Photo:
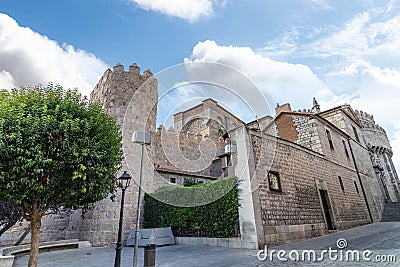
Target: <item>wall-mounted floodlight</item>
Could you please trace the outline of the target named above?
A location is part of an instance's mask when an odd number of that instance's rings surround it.
[[[147,145],[150,145],[151,143],[151,137],[150,133],[137,130],[135,130],[132,137],[132,142],[135,143]]]

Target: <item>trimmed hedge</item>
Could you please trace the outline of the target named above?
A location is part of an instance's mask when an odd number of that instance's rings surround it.
[[[239,216],[238,211],[238,189],[236,183],[236,177],[230,178],[188,187],[165,187],[158,190],[151,194],[145,194],[144,213],[144,228],[172,227],[175,236],[219,237],[220,238],[233,237],[238,235],[237,225]],[[195,203],[201,203],[209,199],[218,199],[210,203],[204,205],[196,206]]]

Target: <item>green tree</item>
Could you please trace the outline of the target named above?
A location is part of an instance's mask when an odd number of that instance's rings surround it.
[[[114,118],[103,112],[98,104],[91,104],[75,90],[65,90],[60,86],[50,85],[46,87],[39,86],[26,88],[16,89],[10,92],[0,90],[0,199],[11,200],[22,208],[22,217],[30,222],[32,233],[29,266],[37,266],[38,259],[41,219],[49,209],[90,207],[94,203],[105,198],[114,187],[112,176],[119,170],[122,157],[120,132]]]

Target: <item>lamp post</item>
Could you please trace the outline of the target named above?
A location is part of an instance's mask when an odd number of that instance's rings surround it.
[[[140,164],[139,181],[138,196],[137,203],[136,216],[135,237],[134,255],[133,260],[133,267],[137,267],[138,250],[139,228],[140,206],[141,194],[142,178],[143,166],[144,146],[146,145],[150,145],[151,141],[150,133],[140,131],[136,130],[133,134],[132,139],[133,143],[136,143],[141,145],[141,159]]]
[[[124,203],[125,191],[129,186],[131,178],[131,176],[126,172],[128,171],[124,171],[124,173],[118,178],[117,187],[121,188],[122,190],[121,202],[120,215],[119,221],[118,238],[116,246],[116,251],[114,267],[120,267],[121,256],[122,244],[122,233],[123,213]]]

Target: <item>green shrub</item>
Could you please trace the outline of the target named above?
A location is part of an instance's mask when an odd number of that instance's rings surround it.
[[[237,236],[238,210],[238,191],[236,183],[236,177],[229,178],[208,183],[200,184],[188,187],[168,187],[162,188],[151,194],[145,194],[144,215],[144,228],[172,227],[175,236],[219,237],[223,238]],[[204,203],[205,199],[218,199],[210,203],[204,205],[196,206],[195,203]]]
[[[195,180],[197,179],[191,178],[184,178],[183,186],[187,187],[192,186],[197,184],[199,183]]]

